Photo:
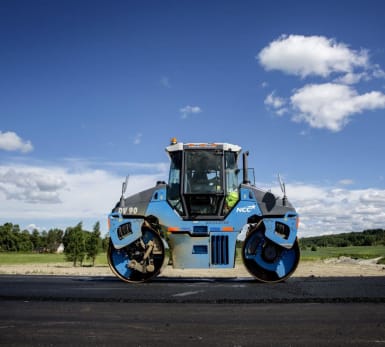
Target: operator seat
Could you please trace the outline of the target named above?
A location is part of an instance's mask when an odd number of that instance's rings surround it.
[[[196,171],[191,179],[190,184],[191,182],[191,192],[194,193],[205,193],[209,192],[209,181],[205,172],[201,171]]]

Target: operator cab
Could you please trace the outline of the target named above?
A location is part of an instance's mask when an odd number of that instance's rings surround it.
[[[167,199],[169,203],[179,215],[188,220],[197,219],[223,219],[239,199],[239,188],[237,160],[241,149],[239,146],[225,143],[217,143],[213,144],[205,143],[194,143],[186,144],[174,142],[166,148],[171,160]]]

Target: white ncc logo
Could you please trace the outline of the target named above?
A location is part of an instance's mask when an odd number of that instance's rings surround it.
[[[250,206],[241,207],[237,207],[236,212],[239,213],[249,213],[254,210],[256,206],[254,205],[248,205]]]

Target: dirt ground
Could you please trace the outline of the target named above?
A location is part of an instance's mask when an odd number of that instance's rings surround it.
[[[379,276],[385,276],[385,265],[380,265],[376,264],[378,259],[363,260],[358,258],[358,260],[345,257],[314,261],[304,261],[300,262],[296,271],[292,277],[334,277]],[[108,266],[84,267],[74,267],[69,264],[59,264],[42,264],[20,265],[0,265],[0,274],[16,274],[39,275],[58,275],[81,276],[115,276]],[[166,267],[160,276],[169,277],[251,277],[242,264],[237,264],[234,269],[174,269],[170,266]]]

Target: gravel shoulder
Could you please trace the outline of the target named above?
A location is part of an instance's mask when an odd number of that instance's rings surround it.
[[[360,259],[353,259],[345,257],[313,261],[304,261],[300,262],[296,271],[292,277],[349,277],[372,276],[385,276],[385,265],[376,265],[377,259],[364,260]],[[108,266],[82,267],[74,267],[69,263],[57,263],[59,264],[52,263],[48,264],[10,265],[0,265],[0,274],[40,275],[57,275],[80,276],[115,276]],[[251,277],[242,264],[237,264],[234,269],[174,269],[170,266],[166,267],[160,276],[169,277]]]

